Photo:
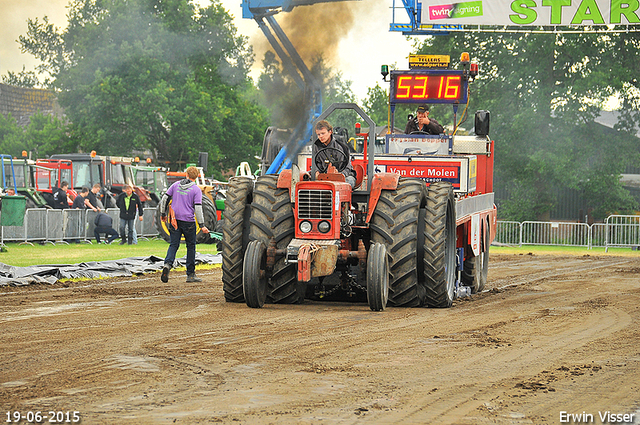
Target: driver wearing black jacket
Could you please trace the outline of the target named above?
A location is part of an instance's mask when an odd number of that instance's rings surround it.
[[[324,168],[315,170],[315,176],[316,180],[319,174],[328,172],[325,164],[327,160],[336,167],[345,177],[345,181],[355,188],[356,182],[356,173],[351,163],[349,150],[346,144],[334,137],[332,125],[325,120],[321,120],[315,126],[315,131],[318,138],[315,141],[312,146],[312,158],[314,158],[313,164],[322,164]],[[344,152],[344,156],[337,152],[336,150]]]
[[[405,129],[405,134],[422,133],[436,135],[444,133],[444,128],[434,119],[428,117],[429,113],[429,105],[425,104],[418,105],[416,112],[416,117],[409,119]]]

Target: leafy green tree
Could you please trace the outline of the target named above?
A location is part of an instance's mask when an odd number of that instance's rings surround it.
[[[17,73],[10,71],[7,72],[7,75],[2,76],[2,82],[5,84],[20,87],[29,88],[33,88],[40,85],[40,83],[35,71],[27,71],[23,65],[23,70]]]
[[[293,128],[302,120],[308,120],[307,114],[308,110],[303,90],[297,85],[292,77],[284,72],[279,61],[273,52],[267,51],[263,61],[263,69],[258,81],[258,87],[261,93],[261,103],[270,109],[272,124],[284,128]],[[355,96],[351,87],[352,81],[344,80],[341,72],[335,72],[327,67],[323,59],[319,58],[309,67],[312,74],[321,88],[323,109],[334,103],[354,102]],[[331,122],[334,127],[344,127],[349,129],[353,127],[356,119],[354,115],[337,114],[331,118]]]
[[[41,69],[52,76],[51,84],[59,93],[59,101],[73,125],[73,140],[77,141],[76,150],[95,150],[103,154],[123,154],[132,150],[149,149],[162,161],[170,161],[174,168],[196,160],[199,151],[209,151],[209,162],[218,172],[236,167],[241,160],[251,160],[259,150],[261,135],[268,124],[265,110],[248,101],[251,83],[247,75],[252,59],[252,50],[246,47],[246,38],[237,35],[229,15],[217,1],[197,10],[191,0],[73,0],[69,6],[69,25],[63,32],[55,28],[46,21],[30,20],[27,36],[20,38],[23,50],[31,53],[43,62]]]
[[[275,125],[282,128],[294,128],[299,121],[306,118],[304,100],[304,92],[295,82],[292,77],[284,72],[278,59],[274,52],[268,51],[264,54],[263,63],[263,68],[259,77],[257,85],[259,92],[259,102],[270,111],[271,122]]]
[[[23,133],[22,128],[18,125],[16,120],[9,114],[6,116],[0,113],[0,154],[16,156],[24,149],[23,144]]]
[[[30,122],[23,134],[24,145],[23,149],[34,153],[36,158],[46,157],[55,153],[71,151],[74,146],[74,142],[68,133],[67,127],[61,120],[54,116],[38,113],[30,117]]]
[[[0,153],[10,155],[14,157],[20,157],[23,151],[31,152],[36,157],[44,157],[70,148],[73,144],[69,135],[67,127],[64,122],[54,116],[43,114],[39,112],[30,117],[30,122],[24,129],[20,127],[10,114],[7,116],[0,114]]]
[[[388,89],[384,89],[378,84],[375,85],[377,86],[368,88],[366,97],[363,102],[363,108],[366,112],[378,126],[383,126],[387,124],[389,117],[389,96]]]

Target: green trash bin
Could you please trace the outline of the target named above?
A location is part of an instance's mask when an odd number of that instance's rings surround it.
[[[23,226],[26,208],[26,200],[25,196],[19,195],[13,196],[5,196],[1,197],[0,216],[0,226]]]

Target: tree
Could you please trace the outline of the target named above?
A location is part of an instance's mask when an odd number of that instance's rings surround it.
[[[37,158],[46,157],[53,154],[72,150],[74,146],[74,142],[68,133],[67,127],[61,120],[54,116],[38,113],[31,116],[29,125],[25,129],[23,136],[24,143],[22,150],[26,150],[34,153]]]
[[[326,67],[324,61],[320,60],[314,65],[314,71],[323,76],[323,110],[335,103],[355,103],[355,96],[351,88],[352,82],[349,80],[343,80],[342,72],[334,72],[330,69]],[[329,118],[329,120],[334,128],[339,127],[343,128],[347,130],[350,138],[353,137],[356,122],[361,120],[358,114],[350,110],[340,110],[333,113]]]
[[[270,109],[272,122],[279,127],[293,128],[302,120],[308,119],[303,88],[298,87],[293,78],[284,72],[279,61],[271,51],[266,51],[263,63],[263,69],[259,78],[258,87],[261,93],[261,103]],[[335,72],[327,67],[322,56],[311,64],[310,71],[321,88],[323,109],[336,102],[354,102],[355,96],[351,88],[352,81],[344,80],[340,72]],[[355,123],[355,117],[345,118],[341,117],[332,118],[332,126],[351,128]]]
[[[54,116],[42,114],[38,112],[30,117],[30,122],[24,129],[20,127],[10,114],[6,117],[0,114],[0,153],[10,155],[14,157],[20,157],[23,151],[31,152],[37,157],[43,157],[69,149],[73,145],[73,141],[68,133],[68,129],[64,122]]]
[[[0,154],[16,156],[23,150],[23,132],[15,119],[9,114],[6,116],[0,113]]]
[[[46,21],[30,20],[27,36],[20,38],[23,50],[31,53],[43,62],[41,69],[52,74],[51,84],[59,93],[59,101],[73,125],[73,134],[79,150],[96,150],[103,154],[121,154],[137,149],[150,149],[159,160],[170,161],[174,167],[196,159],[199,151],[209,151],[209,163],[219,171],[236,168],[240,160],[251,160],[259,150],[262,134],[267,125],[266,111],[247,101],[251,85],[247,75],[252,59],[252,50],[246,47],[246,38],[237,35],[230,16],[218,2],[197,10],[191,0],[73,0],[69,7],[69,25],[63,32],[55,28]]]
[[[377,125],[382,126],[387,124],[389,112],[389,95],[387,90],[380,87],[380,85],[376,83],[376,87],[368,88],[366,97],[363,102],[363,107],[365,111]]]
[[[304,91],[295,83],[292,77],[284,73],[279,60],[273,52],[267,51],[264,56],[263,63],[263,69],[259,77],[257,86],[259,90],[259,102],[270,111],[271,122],[275,125],[282,128],[294,128],[300,120],[305,119]]]
[[[501,215],[506,218],[531,219],[546,218],[555,201],[551,189],[559,186],[579,189],[584,186],[584,176],[597,169],[586,159],[596,155],[593,145],[575,137],[579,129],[583,128],[597,116],[603,103],[614,93],[624,96],[629,94],[623,90],[633,78],[637,87],[637,72],[630,72],[638,64],[637,35],[619,34],[544,34],[522,33],[504,34],[467,32],[428,38],[416,53],[450,53],[454,59],[461,51],[471,51],[480,62],[481,74],[472,86],[472,96],[468,110],[486,109],[491,111],[491,129],[496,141],[495,172],[495,188],[511,191],[501,208]],[[611,188],[612,181],[593,180],[585,194],[590,194],[593,204],[602,193],[622,193]],[[625,164],[622,160],[611,173],[618,175]],[[627,205],[623,198],[620,205]],[[583,133],[583,137],[593,137]],[[579,157],[586,160],[575,161]]]
[[[17,74],[11,71],[7,71],[7,75],[2,76],[2,82],[5,84],[20,87],[29,88],[33,88],[39,85],[39,80],[35,72],[36,71],[27,71],[23,65],[23,70]]]

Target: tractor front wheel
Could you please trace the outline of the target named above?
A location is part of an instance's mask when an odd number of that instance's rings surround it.
[[[389,304],[393,306],[410,307],[418,307],[424,304],[425,289],[422,274],[423,250],[421,244],[421,234],[424,227],[423,211],[426,201],[426,190],[425,183],[419,179],[400,178],[396,190],[382,190],[380,197],[373,214],[371,222],[371,241],[385,245],[388,256],[391,277],[389,284]]]
[[[246,250],[243,267],[243,292],[246,305],[252,308],[262,308],[266,299],[268,291],[268,279],[266,273],[266,247],[261,241],[255,240],[249,243]]]
[[[389,265],[385,245],[378,243],[372,243],[369,252],[367,260],[367,298],[371,311],[383,311],[386,307],[388,299],[389,289]]]

